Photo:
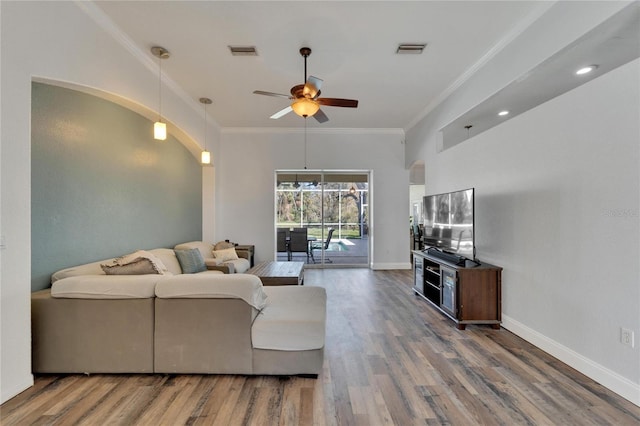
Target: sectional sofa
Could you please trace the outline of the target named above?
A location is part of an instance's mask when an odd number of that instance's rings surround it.
[[[177,373],[275,375],[316,375],[321,372],[324,354],[326,311],[326,292],[322,287],[298,286],[264,287],[258,277],[248,274],[227,274],[209,270],[196,273],[185,273],[173,249],[160,248],[148,251],[166,268],[162,273],[106,275],[105,266],[118,260],[110,259],[66,269],[53,274],[51,288],[32,293],[33,372],[38,373]]]

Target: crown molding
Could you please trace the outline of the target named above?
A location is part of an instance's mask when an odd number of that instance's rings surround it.
[[[75,5],[92,19],[92,20],[118,43],[122,46],[147,69],[152,73],[156,74],[158,71],[158,64],[156,59],[149,52],[141,50],[126,33],[109,18],[93,1],[79,0],[74,0]],[[204,111],[199,102],[191,97],[174,81],[168,75],[164,74],[162,80],[163,85],[164,85],[204,120]],[[220,126],[212,117],[208,117],[208,123],[214,126],[220,132]]]
[[[552,7],[558,1],[545,1],[539,3],[538,7],[515,25],[511,30],[477,61],[457,78],[454,82],[437,96],[412,120],[403,129],[408,130],[415,126],[459,88],[507,46],[511,43]]]

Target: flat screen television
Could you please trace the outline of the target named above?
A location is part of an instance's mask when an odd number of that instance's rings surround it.
[[[474,233],[474,188],[452,192],[425,196],[423,201],[424,223],[423,241],[427,247],[435,247],[449,253],[453,253],[474,260],[475,256]]]

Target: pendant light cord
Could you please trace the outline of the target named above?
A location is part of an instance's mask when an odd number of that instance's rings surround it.
[[[207,150],[207,114],[206,110],[207,104],[206,102],[203,102],[204,110],[204,146],[206,152]]]
[[[158,121],[161,122],[161,118],[162,114],[161,112],[162,104],[162,92],[161,88],[162,84],[162,66],[161,68],[162,59],[161,55],[158,56],[159,64],[159,116]]]

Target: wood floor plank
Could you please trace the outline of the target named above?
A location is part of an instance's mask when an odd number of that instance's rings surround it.
[[[388,375],[378,375],[374,377],[374,384],[379,388],[386,407],[394,423],[400,425],[409,424],[413,424],[413,414],[410,407],[405,402],[405,396],[402,394],[393,381]]]
[[[59,398],[73,388],[79,380],[77,376],[63,376],[54,381],[29,398],[25,398],[21,406],[28,406],[29,410],[13,410],[12,407],[13,400],[3,404],[0,413],[0,418],[2,424],[13,424],[17,425],[24,424],[34,424],[40,416],[45,416],[47,411],[56,404]],[[4,414],[5,409],[11,414],[4,419]]]
[[[244,417],[244,412],[238,412],[236,416],[234,416],[238,405],[243,403],[242,402],[241,396],[245,390],[245,384],[251,378],[241,378],[237,379],[232,377],[229,383],[229,387],[225,389],[220,389],[221,406],[215,418],[214,425],[224,425],[241,424],[241,422]],[[238,414],[240,417],[238,420]]]
[[[189,421],[189,425],[207,425],[214,424],[223,405],[228,399],[230,395],[228,393],[236,380],[234,376],[224,375],[219,376],[208,376],[216,379],[210,383],[210,389],[207,389],[204,395],[202,395],[203,400],[200,401],[198,409],[194,412],[192,417]]]
[[[117,403],[111,406],[112,409],[106,412],[107,416],[103,424],[115,424],[119,425],[134,424],[141,424],[139,421],[140,416],[148,409],[151,402],[154,401],[167,378],[167,376],[155,376],[159,379],[148,385],[137,382],[133,383],[129,382],[129,386],[124,386],[125,391],[121,396]],[[87,418],[87,425],[91,424],[91,418]],[[128,388],[129,392],[125,392]]]
[[[577,371],[505,330],[494,330],[487,326],[471,325],[459,331],[451,321],[411,291],[411,271],[373,271],[365,269],[305,270],[305,286],[321,286],[327,289],[327,330],[324,367],[318,378],[219,375],[103,374],[37,375],[33,387],[0,406],[1,426],[46,425],[225,425],[315,425],[319,426],[370,425],[608,425],[623,426],[640,424],[640,408],[610,391]]]
[[[172,401],[167,406],[163,407],[163,411],[160,418],[163,423],[168,424],[186,424],[194,411],[200,399],[194,394],[203,376],[184,376],[177,379],[174,384],[175,388],[172,391]]]
[[[314,412],[314,387],[304,387],[300,389],[300,409],[299,420],[298,424],[304,424],[309,425],[313,424]]]
[[[279,416],[279,424],[284,426],[285,425],[299,424],[300,412],[299,408],[301,407],[302,401],[302,396],[300,387],[296,386],[286,386],[283,392],[281,406]]]
[[[313,426],[319,426],[323,425],[332,426],[338,425],[336,416],[335,401],[333,394],[333,384],[331,376],[331,370],[328,362],[325,361],[322,374],[317,381],[314,387],[314,399]]]
[[[89,389],[87,389],[84,395],[72,404],[66,405],[56,414],[55,418],[64,420],[62,421],[67,424],[79,424],[83,422],[85,418],[92,416],[92,409],[110,392],[114,389],[114,384],[98,382]]]

